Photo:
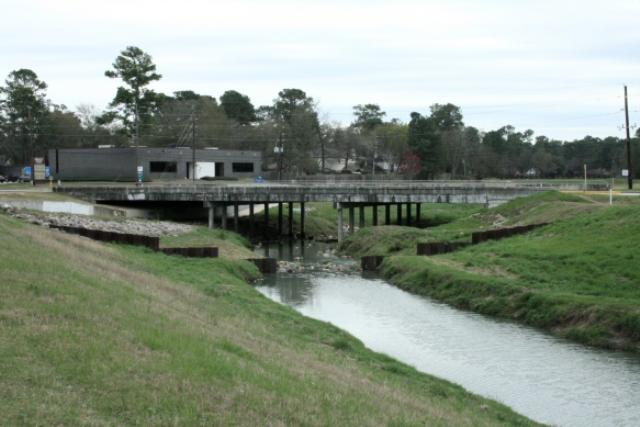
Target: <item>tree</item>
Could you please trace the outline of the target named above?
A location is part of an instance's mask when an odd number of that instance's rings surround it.
[[[390,167],[391,172],[395,171],[406,156],[405,155],[409,149],[407,142],[408,136],[408,126],[394,119],[391,122],[385,123],[376,128],[376,135],[379,141],[378,150],[378,154],[384,157],[387,161]]]
[[[362,141],[362,137],[357,133],[353,127],[341,128],[337,127],[334,132],[333,139],[334,145],[339,152],[341,152],[344,159],[344,163],[343,170],[347,170],[349,167],[349,160],[354,158],[355,154],[362,149],[363,142]]]
[[[44,116],[41,127],[42,131],[38,140],[38,146],[44,149],[53,148],[66,148],[81,147],[86,144],[88,133],[81,125],[81,120],[77,115],[70,111],[63,105],[53,105],[50,112]]]
[[[224,148],[239,148],[233,146],[232,129],[233,123],[226,116],[214,97],[198,94],[190,90],[175,92],[174,97],[167,96],[149,122],[154,130],[153,134],[143,136],[143,140],[146,145],[163,146],[174,145],[202,147],[208,145],[214,145]],[[194,136],[193,129],[196,125],[196,131]]]
[[[462,114],[459,107],[451,103],[443,104],[439,104],[435,103],[430,107],[431,115],[431,119],[438,130],[442,132],[455,130],[459,130],[464,126]]]
[[[113,64],[113,69],[105,71],[105,76],[112,78],[120,78],[125,85],[119,87],[115,96],[110,105],[115,111],[105,117],[105,121],[121,120],[128,134],[134,136],[136,145],[139,138],[139,126],[141,122],[148,122],[158,104],[158,95],[147,87],[151,82],[159,80],[162,76],[156,72],[156,67],[153,63],[151,56],[135,46],[130,46],[121,52]]]
[[[43,118],[47,115],[46,83],[40,80],[35,72],[29,69],[20,69],[11,72],[5,81],[5,86],[0,89],[0,111],[4,118],[8,142],[6,151],[9,157],[15,160],[20,159],[24,165],[36,154],[36,140]]]
[[[414,152],[420,158],[422,165],[422,175],[427,178],[433,178],[442,171],[442,166],[443,160],[441,139],[438,134],[438,129],[435,122],[429,117],[425,117],[416,112],[412,112],[408,130],[408,144]]]
[[[279,155],[278,171],[302,172],[311,172],[317,169],[317,164],[311,156],[312,149],[318,145],[320,134],[320,126],[315,101],[300,89],[282,89],[275,100],[272,108],[260,110],[268,112],[268,119],[273,121],[278,131],[277,146],[283,148],[283,153]]]
[[[376,104],[368,104],[362,105],[360,104],[353,107],[353,114],[355,119],[351,126],[359,129],[364,132],[371,132],[378,126],[383,125],[383,117],[387,114],[381,110],[380,106]]]
[[[182,91],[178,91],[174,92],[174,97],[176,101],[196,101],[200,99],[201,95],[191,90],[184,90]]]
[[[249,97],[233,90],[227,90],[220,98],[220,102],[223,109],[228,118],[232,119],[243,125],[247,125],[257,120],[255,109]]]

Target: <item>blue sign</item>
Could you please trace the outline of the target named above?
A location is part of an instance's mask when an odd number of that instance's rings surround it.
[[[47,178],[47,179],[51,177],[51,170],[50,166],[46,166],[45,169],[45,178]]]
[[[263,177],[261,176],[259,176],[255,178],[255,182],[258,183],[263,183],[264,181]]]
[[[32,167],[30,166],[25,166],[22,171],[22,176],[25,177],[31,177],[32,175]]]

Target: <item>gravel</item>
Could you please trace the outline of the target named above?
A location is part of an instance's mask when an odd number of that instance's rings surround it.
[[[194,230],[194,226],[166,221],[136,220],[131,219],[111,220],[98,219],[90,216],[61,213],[36,213],[17,209],[5,204],[0,204],[0,209],[12,216],[25,221],[45,227],[56,226],[66,226],[113,232],[142,235],[158,237],[168,235],[178,235],[187,233]]]

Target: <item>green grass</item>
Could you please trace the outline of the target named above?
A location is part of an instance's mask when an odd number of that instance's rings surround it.
[[[404,255],[387,258],[382,265],[382,275],[396,285],[413,292],[428,295],[456,306],[490,315],[516,320],[586,344],[602,347],[640,351],[640,272],[637,240],[640,236],[640,204],[609,206],[573,200],[571,195],[549,194],[516,201],[497,209],[508,218],[507,224],[523,221],[555,220],[552,224],[527,234],[497,241],[488,242],[445,255],[426,257]],[[490,218],[488,213],[476,218],[464,220],[463,226],[475,223],[486,224],[481,218]],[[435,235],[447,235],[436,231]]]
[[[230,259],[241,259],[256,258],[251,248],[251,243],[245,238],[238,234],[228,230],[216,229],[209,229],[206,227],[196,227],[192,232],[176,235],[165,235],[160,238],[160,245],[163,247],[196,247],[213,246],[219,248],[220,257]]]
[[[489,209],[470,209],[471,213],[460,210],[460,214],[453,217],[451,221],[439,226],[423,229],[400,226],[388,226],[364,229],[346,238],[340,248],[341,252],[350,256],[357,257],[368,255],[412,255],[416,253],[417,243],[440,241],[470,241],[472,232],[496,228],[547,222],[584,212],[588,212],[605,208],[606,204],[596,202],[581,195],[552,192],[544,192],[529,197],[519,198],[497,207]],[[427,212],[441,205],[424,205],[423,211]]]
[[[167,256],[137,247],[109,245],[37,227],[0,214],[0,412],[3,424],[12,425],[383,425],[525,425],[532,423],[500,404],[466,392],[460,387],[421,373],[386,356],[369,351],[358,340],[329,324],[303,317],[294,310],[266,299],[245,282],[257,278],[256,267],[245,261],[222,259],[189,259]]]

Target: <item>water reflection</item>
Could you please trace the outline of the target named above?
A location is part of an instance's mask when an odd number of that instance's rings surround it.
[[[640,359],[635,355],[597,350],[555,338],[530,328],[454,309],[446,305],[404,292],[378,279],[351,274],[313,273],[284,274],[269,276],[258,289],[270,298],[293,307],[305,315],[330,322],[350,332],[372,349],[388,354],[423,371],[459,383],[469,390],[503,402],[522,414],[539,421],[561,425],[640,425]],[[328,258],[337,263],[350,262],[332,257],[330,246],[316,243],[306,243],[304,248],[297,244],[281,251],[287,260],[294,260],[305,254],[305,263],[325,262]],[[282,253],[273,249],[272,254]]]

